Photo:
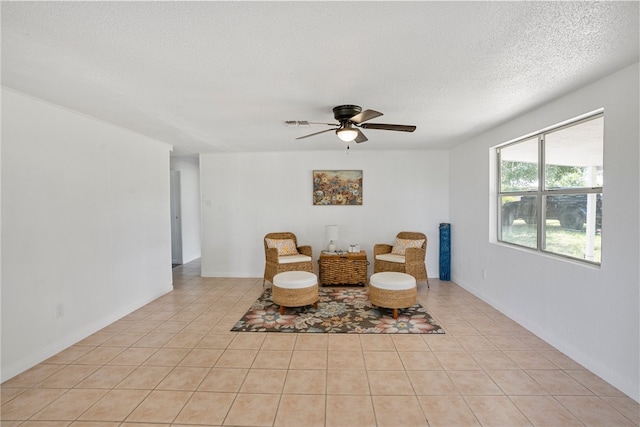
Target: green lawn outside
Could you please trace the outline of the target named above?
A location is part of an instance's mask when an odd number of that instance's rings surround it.
[[[579,259],[585,259],[586,231],[581,231],[562,229],[558,220],[547,220],[546,227],[546,249],[547,251]],[[512,243],[536,249],[536,225],[528,225],[522,220],[516,220],[511,227],[502,227],[502,240],[509,243]],[[594,257],[591,261],[601,263],[601,236],[599,232],[595,237],[594,250]]]

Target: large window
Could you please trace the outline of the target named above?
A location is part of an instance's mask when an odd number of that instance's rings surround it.
[[[603,141],[604,117],[602,113],[532,135],[496,149],[498,170],[498,202],[499,208],[498,241],[597,264],[601,261],[603,162]]]

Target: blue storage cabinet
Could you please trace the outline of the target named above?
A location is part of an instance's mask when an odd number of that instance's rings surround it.
[[[441,223],[439,228],[440,238],[440,246],[439,269],[439,276],[440,280],[447,281],[451,281],[451,225],[448,223]]]

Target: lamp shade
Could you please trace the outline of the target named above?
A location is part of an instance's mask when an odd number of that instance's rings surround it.
[[[338,232],[339,230],[337,225],[329,225],[325,226],[325,234],[326,238],[329,242],[328,246],[327,247],[327,251],[332,253],[336,251],[336,246],[335,242],[338,238]]]
[[[325,234],[326,240],[330,241],[334,241],[338,239],[339,233],[339,229],[338,225],[329,225],[325,226]]]

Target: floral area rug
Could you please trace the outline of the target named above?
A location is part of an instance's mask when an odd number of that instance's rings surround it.
[[[279,308],[271,299],[271,289],[267,289],[230,331],[243,332],[341,333],[373,333],[444,334],[444,330],[435,323],[424,307],[418,304],[408,308],[398,310],[398,318],[393,320],[393,310],[373,306],[369,301],[367,288],[320,288],[317,311],[312,305],[304,307],[287,308],[284,315],[280,315]]]

